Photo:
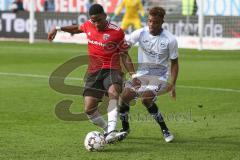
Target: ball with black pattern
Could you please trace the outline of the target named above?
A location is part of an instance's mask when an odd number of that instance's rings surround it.
[[[85,148],[89,151],[100,151],[104,149],[105,144],[105,140],[103,134],[97,131],[92,131],[88,133],[85,138],[84,143]]]

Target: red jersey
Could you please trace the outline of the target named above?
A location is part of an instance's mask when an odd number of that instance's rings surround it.
[[[123,30],[119,27],[109,22],[108,23],[103,31],[98,31],[97,29],[91,21],[92,20],[88,20],[80,26],[80,30],[81,30],[86,33],[88,41],[88,49],[89,59],[88,72],[92,73],[102,69],[121,69],[120,62],[120,54],[119,54],[121,45],[124,41],[124,34]]]

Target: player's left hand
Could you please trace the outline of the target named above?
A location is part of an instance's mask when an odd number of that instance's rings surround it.
[[[170,95],[173,99],[174,100],[176,100],[176,90],[175,85],[171,84],[170,88],[171,86]]]
[[[175,101],[176,99],[176,93],[175,86],[174,86],[171,92],[171,96]]]
[[[54,39],[57,33],[57,30],[55,28],[51,30],[48,34],[48,40],[51,41]]]

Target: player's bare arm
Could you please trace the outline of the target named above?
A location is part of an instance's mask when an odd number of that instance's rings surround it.
[[[130,56],[129,56],[128,52],[125,52],[121,53],[121,60],[124,66],[133,79],[133,85],[135,89],[136,87],[136,89],[140,87],[141,83],[141,81],[134,77],[135,71],[135,69]]]
[[[171,82],[172,86],[171,93],[172,98],[176,99],[176,94],[175,87],[178,75],[179,68],[178,59],[177,57],[176,59],[172,59],[171,62]]]
[[[79,25],[70,25],[72,26],[57,27],[53,28],[48,34],[48,40],[51,41],[54,39],[57,33],[57,31],[62,31],[67,32],[73,34],[81,33],[84,31],[80,30]]]
[[[135,73],[135,69],[130,56],[129,56],[128,52],[123,52],[119,55],[121,55],[121,60],[124,66],[130,75],[136,74]]]

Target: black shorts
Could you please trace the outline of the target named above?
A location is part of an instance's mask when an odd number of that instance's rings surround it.
[[[121,71],[112,69],[103,69],[91,74],[88,74],[85,82],[83,96],[89,96],[94,97],[100,99],[105,95],[107,95],[107,92],[109,88],[112,84],[119,84],[122,88],[123,78],[123,74]]]

